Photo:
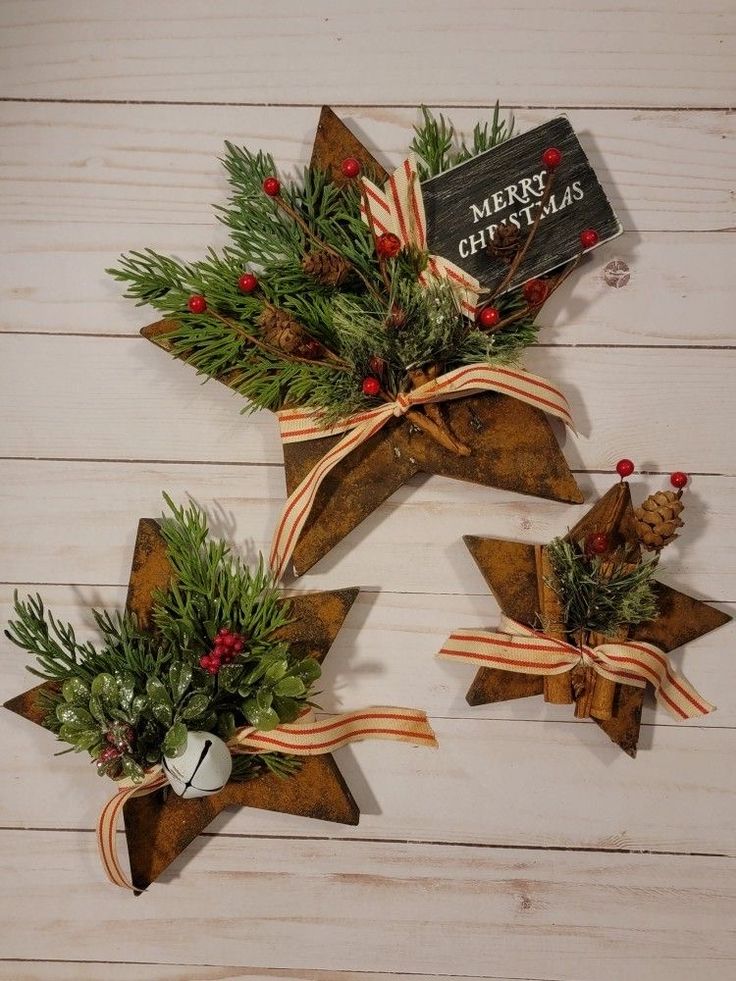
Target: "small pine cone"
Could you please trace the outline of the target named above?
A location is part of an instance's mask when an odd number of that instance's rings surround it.
[[[520,246],[520,230],[514,225],[501,224],[497,227],[492,240],[486,248],[486,253],[489,258],[499,260],[509,265]]]
[[[386,326],[390,330],[400,331],[406,323],[407,319],[407,314],[402,308],[395,304],[392,307],[387,319]]]
[[[320,284],[329,287],[338,287],[344,283],[350,272],[350,265],[346,260],[326,250],[320,250],[307,254],[302,261],[301,266],[304,272],[311,276]]]
[[[684,506],[678,494],[672,491],[658,491],[647,498],[640,507],[635,509],[635,524],[638,537],[643,547],[649,550],[658,551],[677,538],[677,529],[684,524],[679,516]]]
[[[262,331],[264,340],[271,346],[290,354],[296,353],[309,339],[300,323],[287,311],[273,307],[265,307],[258,318],[257,322]]]

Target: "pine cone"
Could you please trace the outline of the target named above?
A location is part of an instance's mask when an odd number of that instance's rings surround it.
[[[303,259],[301,265],[304,272],[311,276],[320,284],[329,287],[337,287],[343,284],[350,272],[350,264],[341,257],[326,250],[320,250],[307,254]]]
[[[520,230],[514,225],[501,224],[496,228],[493,239],[486,248],[486,254],[492,259],[497,259],[509,265],[520,246]]]
[[[392,330],[399,331],[405,326],[407,319],[407,314],[402,308],[395,304],[392,307],[387,319],[386,324],[387,329]]]
[[[284,310],[266,306],[259,316],[257,322],[262,331],[264,340],[271,346],[290,354],[297,353],[310,339],[301,325],[290,313]]]
[[[635,522],[637,535],[643,547],[649,550],[659,550],[664,547],[678,537],[676,530],[684,524],[679,516],[684,506],[678,494],[672,491],[658,491],[647,498],[640,507],[635,509]]]

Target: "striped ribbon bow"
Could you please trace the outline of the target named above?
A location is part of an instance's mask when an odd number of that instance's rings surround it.
[[[319,488],[327,475],[345,457],[384,427],[392,418],[404,416],[412,407],[459,398],[478,393],[493,392],[509,395],[559,418],[574,431],[570,410],[564,395],[547,381],[525,371],[479,364],[458,367],[405,394],[399,394],[396,400],[348,417],[335,426],[326,428],[320,424],[321,414],[310,410],[290,409],[278,413],[282,441],[288,443],[348,433],[324,455],[288,498],[275,530],[270,555],[271,568],[277,578],[282,577],[313,505]]]
[[[366,178],[361,178],[362,193],[361,216],[376,235],[395,234],[403,246],[413,246],[423,252],[427,251],[427,224],[422,194],[413,154],[401,164],[390,176],[383,190]],[[426,286],[434,279],[447,279],[454,288],[462,313],[474,319],[481,284],[455,264],[440,256],[429,254],[426,269],[420,274],[419,281]]]
[[[313,711],[308,710],[295,723],[283,724],[268,732],[261,732],[251,727],[244,727],[237,731],[228,744],[232,754],[283,752],[299,756],[311,756],[329,753],[349,743],[367,739],[387,739],[432,747],[438,746],[425,712],[408,708],[382,706],[315,719]],[[118,782],[118,790],[102,809],[97,825],[97,840],[102,865],[109,880],[118,886],[133,890],[133,885],[120,863],[116,843],[116,829],[125,804],[130,798],[148,795],[168,785],[168,780],[161,766],[157,765],[147,771],[142,782],[137,784],[126,778]]]
[[[703,699],[690,683],[675,670],[662,650],[653,644],[634,641],[607,643],[592,648],[585,645],[577,647],[532,629],[502,614],[500,632],[467,629],[457,631],[450,636],[438,656],[492,668],[499,668],[521,673],[547,676],[565,673],[579,664],[591,667],[596,673],[609,680],[642,688],[649,682],[653,685],[657,699],[678,719],[690,719],[708,714],[716,708]]]

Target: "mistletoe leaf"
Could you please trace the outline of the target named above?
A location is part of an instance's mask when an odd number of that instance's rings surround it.
[[[72,677],[65,680],[62,686],[62,696],[66,702],[75,702],[86,701],[89,697],[89,688],[85,682],[78,677]]]
[[[243,705],[243,711],[250,725],[261,731],[268,731],[272,730],[278,726],[280,722],[278,714],[271,708],[263,710],[258,705],[256,699],[248,699]]]
[[[182,718],[187,719],[193,719],[202,716],[207,710],[211,701],[206,694],[202,692],[197,692],[191,696],[182,711]]]
[[[174,702],[179,702],[183,697],[191,683],[193,671],[191,666],[183,662],[171,665],[169,672],[169,683]]]
[[[64,702],[60,702],[56,708],[56,717],[62,724],[79,729],[91,729],[95,723],[92,716],[86,709]]]
[[[164,738],[163,745],[163,752],[166,757],[174,758],[180,755],[183,751],[187,742],[187,729],[183,722],[178,722],[169,728]]]
[[[297,697],[306,693],[306,687],[301,678],[293,676],[286,676],[275,685],[274,690],[275,694],[279,696],[292,697]]]
[[[105,672],[96,675],[92,682],[91,689],[91,694],[111,703],[116,702],[119,694],[118,689],[118,684],[114,676]]]

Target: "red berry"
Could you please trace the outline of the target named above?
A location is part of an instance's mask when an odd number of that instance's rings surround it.
[[[251,294],[258,288],[258,278],[252,273],[248,272],[241,275],[238,281],[238,286],[241,292],[245,294]]]
[[[552,170],[559,166],[562,160],[562,153],[557,147],[548,147],[543,153],[541,158],[542,162],[547,169]]]
[[[501,318],[500,311],[495,306],[484,306],[478,313],[476,318],[478,323],[483,327],[487,329],[494,327],[498,324]]]
[[[354,178],[361,172],[361,166],[359,161],[353,157],[349,157],[342,160],[341,169],[343,175],[348,178]]]
[[[372,376],[368,376],[362,380],[362,390],[365,395],[370,396],[375,396],[379,394],[381,385],[378,378]]]
[[[590,534],[587,538],[585,544],[585,550],[588,555],[599,555],[605,553],[609,547],[609,536],[602,532]]]
[[[539,279],[532,279],[523,284],[522,290],[523,294],[529,305],[534,306],[539,305],[545,301],[549,293],[549,285],[545,280]]]
[[[99,755],[97,758],[97,762],[103,764],[116,759],[121,755],[121,751],[114,746],[107,746]]]
[[[189,297],[187,304],[189,311],[195,314],[201,314],[205,312],[207,308],[206,298],[202,295],[193,295]]]
[[[242,639],[236,638],[234,642],[231,646],[231,650],[236,654],[242,652],[244,644]]]
[[[271,197],[277,197],[280,193],[281,187],[280,182],[275,176],[268,176],[263,182],[262,187],[265,194]]]
[[[617,462],[616,466],[616,470],[620,477],[623,479],[631,475],[635,469],[634,463],[630,459],[624,458]]]
[[[401,250],[402,247],[400,239],[394,233],[385,233],[378,237],[376,244],[376,248],[379,255],[383,258],[395,258]]]
[[[672,486],[678,489],[684,488],[688,482],[688,475],[681,471],[676,471],[671,474],[670,479]]]
[[[579,237],[581,245],[584,249],[590,249],[599,243],[599,237],[598,232],[594,229],[591,228],[581,231]]]

